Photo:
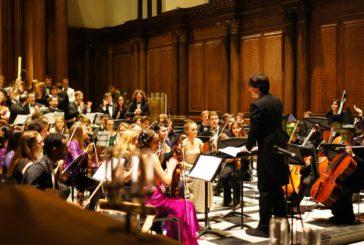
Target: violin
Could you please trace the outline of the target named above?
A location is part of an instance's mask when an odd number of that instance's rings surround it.
[[[178,163],[175,169],[173,174],[172,181],[170,188],[170,193],[172,198],[173,197],[177,198],[180,196],[179,183],[182,171],[183,171],[182,167],[181,162],[183,162],[182,146],[182,142],[184,138],[184,135],[180,135],[178,140],[176,144],[172,148],[173,154],[173,158],[175,158],[176,159]]]

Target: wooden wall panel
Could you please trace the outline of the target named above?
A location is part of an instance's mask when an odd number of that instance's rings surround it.
[[[90,96],[95,104],[96,109],[98,105],[102,103],[102,97],[104,93],[108,91],[107,82],[107,72],[108,74],[107,65],[108,57],[106,53],[104,54],[97,55],[93,61],[92,67],[94,67],[97,69],[91,69],[91,73],[92,85],[90,92]]]
[[[167,94],[167,111],[172,114],[176,114],[177,108],[177,92],[178,94],[175,78],[176,77],[175,70],[176,65],[172,49],[171,47],[167,47],[160,50],[160,60],[159,73],[160,91]],[[186,96],[181,94],[180,96]]]
[[[161,64],[160,63],[160,50],[157,48],[153,48],[155,49],[151,49],[148,51],[147,60],[147,90],[150,92],[161,92],[160,84],[159,79],[159,73]]]
[[[336,98],[337,92],[337,48],[338,50],[337,41],[337,31],[338,27],[335,23],[331,25],[324,25],[320,26],[314,30],[313,39],[312,65],[311,94],[311,110],[316,113],[325,113],[329,108],[331,101]]]
[[[188,88],[189,92],[189,112],[196,113],[200,112],[206,108],[205,100],[206,100],[204,92],[205,88],[205,67],[204,63],[205,59],[204,48],[204,44],[201,42],[200,42],[189,45],[189,60],[188,64],[189,70],[189,77],[188,75],[189,84]]]
[[[227,100],[226,93],[226,89],[228,82],[223,79],[223,66],[221,54],[222,45],[220,40],[214,40],[206,43],[205,48],[205,76],[206,78],[205,85],[206,83],[205,90],[200,91],[201,93],[205,93],[206,103],[206,109],[211,110],[217,111],[221,113],[225,113]]]
[[[256,35],[252,36],[246,36],[242,38],[241,45],[242,80],[242,89],[243,87],[241,102],[241,111],[245,111],[245,112],[249,111],[249,106],[252,100],[250,93],[248,90],[248,84],[247,82],[250,76],[253,74],[261,71],[261,67],[260,62],[261,62],[260,41],[260,35]]]
[[[276,33],[268,33],[264,35],[264,57],[264,68],[263,70],[265,74],[267,74],[270,80],[270,93],[282,99],[282,87],[283,89],[282,82],[282,35],[281,31]]]
[[[134,78],[134,70],[135,68],[133,64],[133,58],[132,54],[128,53],[124,53],[126,54],[119,54],[115,56],[115,66],[114,73],[115,71],[114,77],[116,86],[117,86],[122,93],[126,92],[128,97],[127,99],[131,99],[132,94],[134,90],[134,89],[131,85],[133,84]]]
[[[348,94],[348,105],[352,106],[354,104],[361,108],[364,108],[363,94],[364,88],[364,72],[363,68],[364,54],[364,19],[352,22],[347,22],[343,23],[343,32],[344,40],[343,44],[344,62],[344,89],[346,89]]]

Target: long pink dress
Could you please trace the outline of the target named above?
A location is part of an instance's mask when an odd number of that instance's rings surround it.
[[[196,215],[194,206],[191,202],[184,199],[173,199],[165,196],[160,186],[156,186],[153,193],[146,203],[152,205],[156,208],[158,213],[158,217],[173,216],[178,217],[180,223],[181,237],[181,241],[183,244],[192,245],[198,244],[197,241],[196,232],[200,229]],[[173,222],[166,222],[167,236],[174,239],[178,240],[178,234],[177,225]]]

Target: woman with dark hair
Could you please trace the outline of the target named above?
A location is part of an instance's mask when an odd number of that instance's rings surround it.
[[[149,104],[148,104],[146,95],[144,91],[138,89],[136,90],[135,90],[132,97],[132,101],[130,104],[126,113],[126,117],[131,119],[135,116],[137,115],[142,116],[149,116]]]
[[[3,167],[2,172],[3,170],[3,176],[5,176],[7,172],[10,167],[10,163],[13,156],[16,148],[19,142],[20,136],[21,136],[23,132],[21,131],[13,131],[12,135],[10,136],[8,140],[7,147],[3,162]]]
[[[116,110],[117,112],[115,120],[116,119],[126,119],[126,111],[125,100],[123,96],[119,95],[117,99],[117,110]]]
[[[167,161],[167,171],[165,172],[162,167],[157,155],[154,153],[158,150],[159,142],[158,134],[151,130],[143,130],[139,137],[139,145],[141,152],[149,154],[148,164],[153,164],[154,174],[154,190],[152,195],[147,200],[147,204],[153,205],[157,210],[159,216],[174,216],[178,217],[180,223],[181,237],[181,242],[184,244],[197,244],[196,232],[199,230],[199,226],[196,215],[194,206],[193,206],[192,202],[182,199],[174,199],[166,197],[165,192],[165,188],[171,185],[173,174],[176,167],[177,161],[173,158]],[[170,222],[166,222],[167,228],[167,236],[176,239],[178,238],[178,231],[175,223]]]
[[[11,158],[9,170],[7,171],[6,176],[10,181],[15,181],[15,183],[21,183],[22,178],[26,171],[29,166],[42,157],[43,151],[43,139],[39,133],[35,131],[25,131],[20,137],[19,142],[12,158]]]

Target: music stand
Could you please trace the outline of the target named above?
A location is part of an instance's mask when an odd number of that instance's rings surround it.
[[[209,142],[210,138],[210,136],[208,136],[198,135],[197,138],[198,138],[204,143]]]
[[[128,119],[115,119],[114,122],[114,128],[118,128],[121,123],[125,123],[130,124],[132,123],[132,121]]]
[[[245,138],[229,138],[227,139],[219,140],[217,143],[218,155],[224,158],[231,158],[235,160],[236,158],[249,157],[252,155],[250,154],[244,154],[240,152],[242,146],[246,144],[247,139]],[[244,195],[243,187],[244,189],[242,178],[243,170],[242,166],[240,169],[240,205],[241,211],[239,212],[238,213],[235,209],[235,205],[233,205],[233,210],[221,217],[221,219],[225,218],[232,215],[240,215],[241,219],[241,220],[240,224],[235,224],[223,230],[229,230],[238,227],[245,228],[243,227],[252,228],[248,225],[244,224],[244,216],[249,218],[249,216],[243,213],[244,199],[243,201]],[[233,191],[233,200],[235,200],[235,195],[238,194]],[[226,149],[230,149],[230,151],[226,151]]]
[[[61,177],[65,175],[71,170],[75,167],[79,165],[79,164],[85,157],[85,155],[81,155],[83,154],[79,155],[64,169],[63,170],[61,174]],[[72,203],[74,200],[74,179],[73,174],[72,172],[71,179],[71,193]]]
[[[204,229],[200,233],[198,237],[207,234],[211,234],[216,235],[220,237],[226,237],[226,234],[222,231],[216,229],[212,229],[208,219],[208,182],[212,182],[215,178],[222,163],[223,163],[223,159],[219,157],[209,155],[205,155],[201,154],[197,159],[194,165],[189,174],[189,177],[192,178],[204,181],[205,187],[205,225]],[[205,167],[208,166],[208,168]]]
[[[26,121],[28,118],[29,116],[30,118],[30,114],[26,115],[24,115],[18,114],[15,119],[13,123],[15,125],[24,125]]]
[[[329,130],[330,128],[328,121],[329,120],[325,117],[307,117],[309,118],[304,118],[303,121],[306,128],[309,129],[316,125],[319,125],[319,129],[325,130]]]

